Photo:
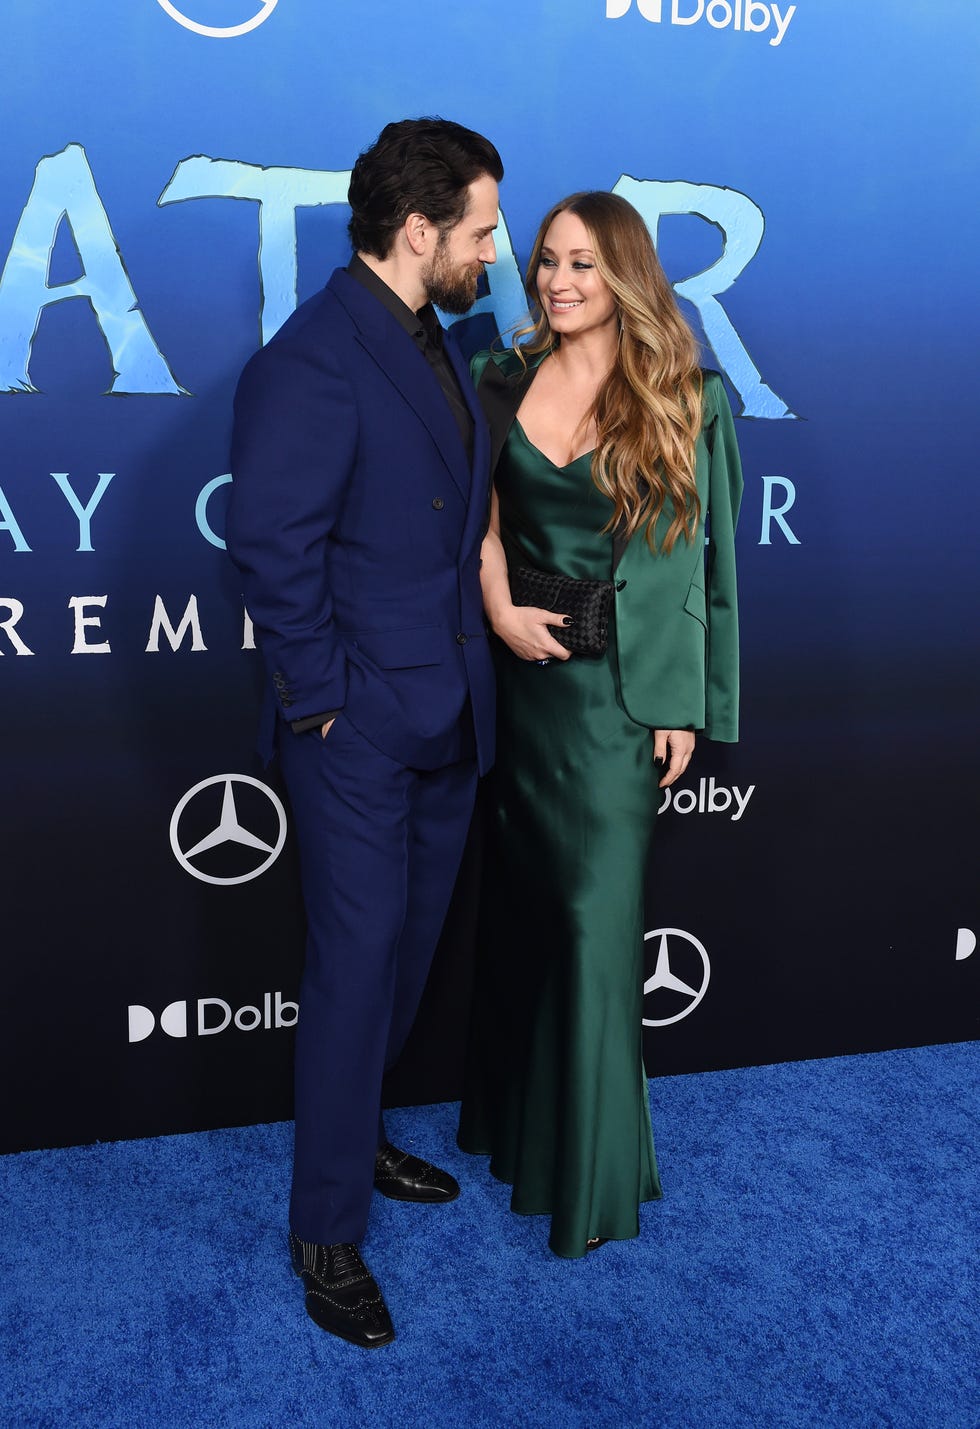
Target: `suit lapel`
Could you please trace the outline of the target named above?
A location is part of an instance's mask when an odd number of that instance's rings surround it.
[[[461,549],[467,549],[471,540],[478,534],[481,540],[489,521],[491,487],[489,458],[490,434],[486,418],[465,362],[451,333],[446,332],[445,349],[474,423],[472,472],[468,508],[461,541]]]
[[[445,350],[459,385],[460,390],[474,423],[473,458],[472,464],[474,474],[486,470],[489,436],[486,418],[479,401],[466,363],[451,332],[447,330],[444,340]]]
[[[433,437],[453,481],[464,496],[469,497],[471,477],[457,423],[443,393],[436,375],[409,335],[367,290],[343,270],[337,270],[328,284],[356,323],[358,341],[413,409]]]

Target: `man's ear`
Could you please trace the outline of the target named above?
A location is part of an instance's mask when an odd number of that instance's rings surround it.
[[[420,257],[427,255],[434,227],[424,215],[419,213],[410,213],[406,219],[403,228],[405,238],[412,252]]]

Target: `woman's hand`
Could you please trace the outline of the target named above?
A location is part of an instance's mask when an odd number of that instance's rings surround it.
[[[662,762],[665,766],[664,774],[659,783],[659,788],[666,788],[673,784],[686,770],[693,754],[695,743],[695,734],[688,730],[658,730],[654,731],[653,760]]]
[[[490,523],[481,550],[481,580],[485,612],[493,630],[519,658],[527,661],[566,660],[571,653],[558,643],[547,628],[548,624],[558,626],[571,623],[571,616],[532,607],[514,606],[510,593],[506,559],[499,533],[499,506],[497,494],[493,488]]]
[[[508,604],[493,614],[491,621],[494,631],[518,657],[526,661],[557,660],[567,660],[571,653],[556,640],[547,627],[551,625],[559,626],[571,623],[571,617],[562,614],[533,607]]]

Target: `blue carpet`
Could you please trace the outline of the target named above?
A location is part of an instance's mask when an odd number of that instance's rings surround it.
[[[291,1127],[280,1124],[0,1158],[3,1425],[140,1429],[144,1426],[408,1426],[418,1429],[468,1429],[472,1426],[643,1426],[648,1429],[844,1427],[974,1429],[980,1424],[977,1122],[980,1058],[977,1043],[660,1079],[650,1089],[666,1200],[643,1208],[640,1240],[609,1245],[581,1262],[560,1261],[546,1250],[546,1221],[509,1214],[506,1190],[454,1146],[456,1107],[444,1105],[391,1112],[389,1130],[395,1142],[440,1160],[463,1181],[463,1195],[448,1208],[415,1208],[377,1199],[365,1252],[383,1287],[399,1333],[393,1346],[365,1353],[326,1336],[307,1321],[283,1245]]]

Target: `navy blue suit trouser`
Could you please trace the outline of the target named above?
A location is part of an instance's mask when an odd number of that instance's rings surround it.
[[[341,712],[324,740],[318,730],[280,738],[280,754],[298,841],[308,933],[296,1043],[295,1143],[290,1225],[300,1238],[324,1244],[361,1241],[367,1224],[379,1130],[382,1076],[400,1054],[416,1013],[456,879],[475,798],[476,764],[471,758],[429,772],[406,768],[372,746]]]

